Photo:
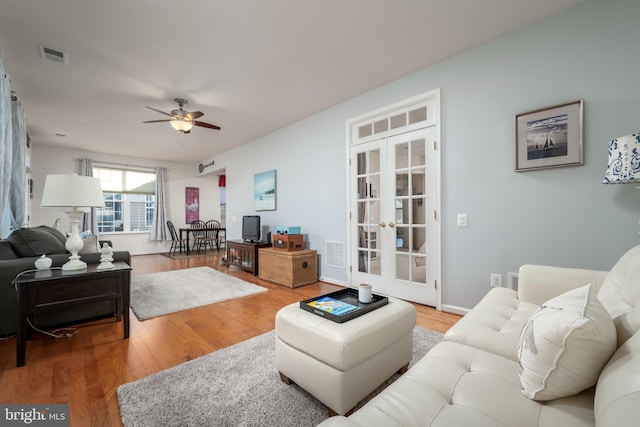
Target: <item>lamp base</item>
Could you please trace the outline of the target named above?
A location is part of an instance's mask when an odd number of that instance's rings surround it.
[[[66,212],[69,217],[71,226],[71,234],[68,238],[65,244],[65,248],[70,252],[69,261],[62,266],[62,271],[68,271],[86,269],[88,264],[80,260],[80,255],[77,254],[84,246],[79,234],[78,225],[83,212],[74,207],[73,210]]]
[[[75,256],[75,259],[73,255],[69,257],[69,261],[61,266],[63,271],[68,271],[85,269],[87,268],[87,264],[83,261],[80,260],[80,256]]]

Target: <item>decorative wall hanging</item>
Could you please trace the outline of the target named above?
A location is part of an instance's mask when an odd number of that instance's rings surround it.
[[[186,204],[186,224],[190,224],[194,222],[199,220],[199,188],[195,187],[186,187],[186,192],[185,196]]]
[[[516,171],[522,171],[546,168],[583,165],[583,100],[573,102],[540,109],[516,115],[515,120],[516,142]]]
[[[254,205],[256,211],[261,211],[276,210],[276,170],[259,173],[254,175]]]

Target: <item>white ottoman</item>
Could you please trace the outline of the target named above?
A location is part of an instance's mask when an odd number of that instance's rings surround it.
[[[337,323],[301,309],[298,302],[284,307],[276,315],[276,366],[280,373],[282,380],[289,384],[293,381],[328,407],[330,414],[346,415],[360,401],[396,372],[405,373],[412,358],[413,344],[413,329],[416,323],[415,308],[410,303],[390,297],[388,304],[344,323]]]

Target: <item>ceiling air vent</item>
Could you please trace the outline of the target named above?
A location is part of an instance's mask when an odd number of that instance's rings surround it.
[[[42,58],[46,59],[50,61],[63,64],[68,65],[68,54],[64,51],[47,46],[40,44],[39,47]]]

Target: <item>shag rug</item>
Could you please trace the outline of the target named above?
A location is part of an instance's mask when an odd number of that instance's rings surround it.
[[[287,385],[281,381],[275,366],[275,330],[251,339],[168,369],[131,383],[121,385],[117,391],[122,421],[125,427],[188,426],[246,426],[315,426],[329,417],[326,407],[296,384]],[[442,339],[442,334],[416,326],[414,330],[414,354],[410,367]],[[397,373],[364,400],[360,405],[377,394],[398,378]]]
[[[142,320],[236,298],[247,296],[267,291],[267,289],[223,273],[209,267],[191,268],[131,277],[131,307],[137,318]]]

